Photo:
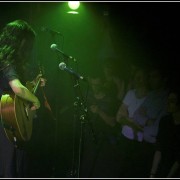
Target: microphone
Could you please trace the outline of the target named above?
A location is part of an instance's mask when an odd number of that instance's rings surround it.
[[[62,35],[60,32],[50,29],[46,27],[41,27],[41,31],[43,32],[47,32],[53,35]]]
[[[71,69],[72,68],[67,68],[65,63],[63,62],[62,61],[59,65],[59,67],[60,69],[65,71],[73,75],[78,79],[80,79],[86,81],[86,79],[82,76],[76,72]]]
[[[52,44],[50,47],[52,50],[57,52],[63,54],[66,58],[71,59],[74,61],[76,61],[76,59],[71,56],[69,56],[63,52],[59,49],[58,48],[57,44]]]

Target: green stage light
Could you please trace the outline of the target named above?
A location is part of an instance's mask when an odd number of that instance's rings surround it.
[[[79,8],[80,4],[80,2],[78,1],[69,1],[68,4],[69,8],[71,8],[73,10],[77,10]]]

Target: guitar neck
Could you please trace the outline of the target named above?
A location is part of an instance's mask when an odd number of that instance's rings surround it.
[[[41,79],[39,78],[34,88],[32,93],[35,94],[39,86],[40,82]]]
[[[41,79],[42,75],[44,74],[44,70],[43,67],[39,66],[40,74],[39,72],[39,76],[41,73],[41,75],[38,79],[38,80],[35,85],[33,89],[32,93],[35,94],[39,86]]]

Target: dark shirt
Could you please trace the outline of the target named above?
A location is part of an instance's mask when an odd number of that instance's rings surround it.
[[[17,74],[17,73],[13,65],[9,65],[9,66],[5,68],[0,71],[0,97],[4,92],[9,91],[11,91],[11,89],[9,85],[9,81],[11,81],[15,79],[18,79],[19,77]]]
[[[106,94],[103,98],[99,99],[96,99],[93,94],[94,93],[90,92],[88,100],[88,107],[90,107],[92,105],[97,105],[101,111],[103,111],[107,116],[111,117],[115,117],[117,111],[119,106],[119,102],[117,98],[110,93],[106,93]],[[116,127],[112,127],[109,125],[96,113],[95,114],[90,111],[89,112],[90,118],[94,128],[96,135],[102,138],[109,138],[116,135],[117,134],[117,130]]]
[[[162,158],[160,166],[161,166],[160,171],[161,172],[160,175],[162,176],[169,171],[175,161],[178,161],[180,164],[180,124],[176,125],[174,122],[172,115],[166,115],[168,116],[164,116],[160,121],[159,128],[159,132],[157,138],[157,150],[159,150],[162,154]]]

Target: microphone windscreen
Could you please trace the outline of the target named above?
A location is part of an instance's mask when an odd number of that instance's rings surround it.
[[[62,61],[59,65],[59,67],[62,71],[63,70],[66,68],[66,64],[63,62]]]
[[[57,46],[56,44],[53,44],[49,47],[53,50],[56,50]]]

